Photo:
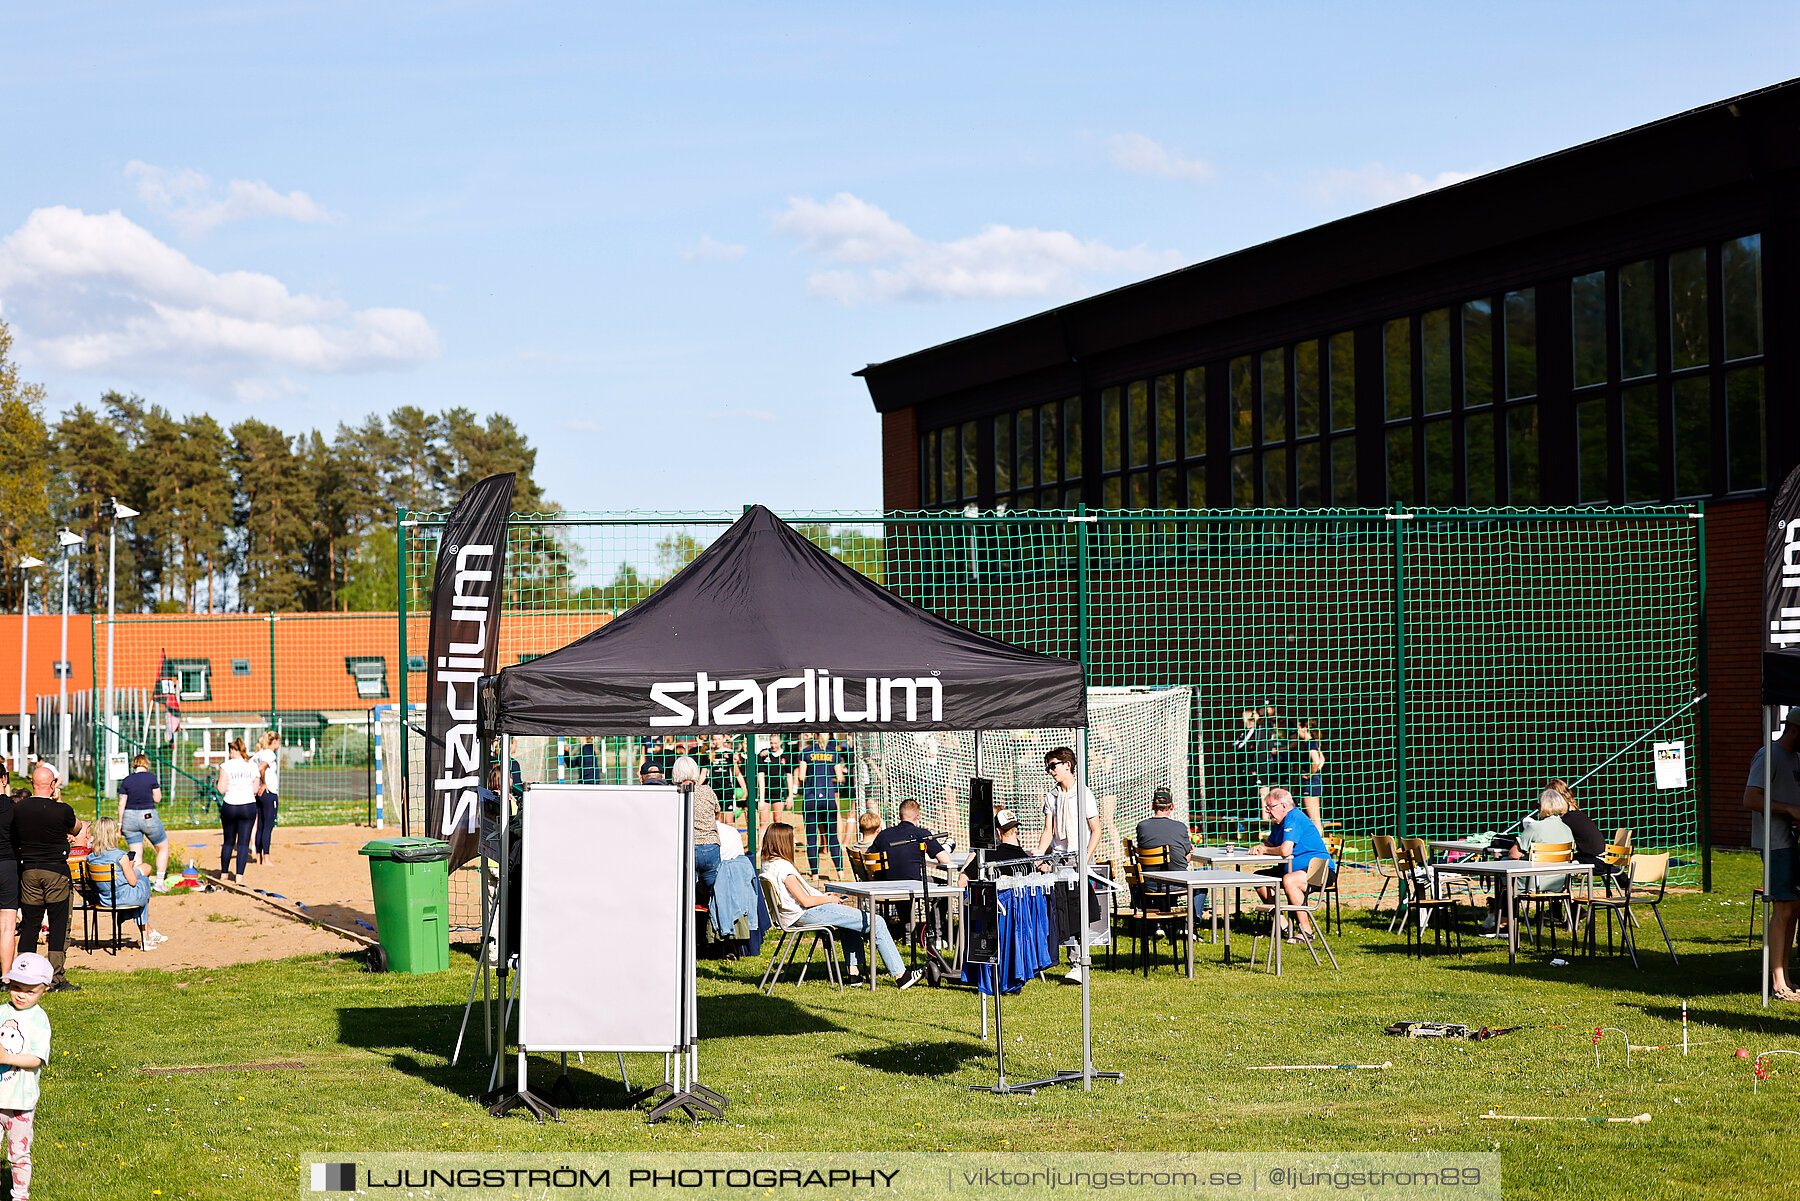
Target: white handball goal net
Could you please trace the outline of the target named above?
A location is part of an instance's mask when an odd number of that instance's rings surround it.
[[[1102,843],[1094,857],[1097,862],[1123,862],[1122,842],[1150,812],[1154,790],[1167,786],[1174,797],[1174,819],[1186,822],[1189,813],[1191,687],[1089,688],[1087,784],[1101,804]],[[900,802],[915,798],[922,807],[921,824],[936,832],[948,832],[960,847],[968,847],[968,782],[976,773],[974,733],[958,732],[858,734],[854,739],[858,813],[873,810],[887,826],[897,820]],[[1058,745],[1079,749],[1079,730],[987,730],[981,735],[982,774],[994,781],[994,807],[1013,811],[1021,821],[1021,845],[1034,849],[1044,828],[1043,799],[1050,786],[1043,756]]]

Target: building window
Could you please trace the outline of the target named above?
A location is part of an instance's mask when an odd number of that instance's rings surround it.
[[[1577,497],[1583,503],[1654,503],[1758,490],[1766,486],[1760,236],[1753,234],[1581,275],[1571,279],[1571,345],[1577,432]]]
[[[246,658],[233,658],[231,662],[231,669],[233,677],[250,677],[252,673],[250,660]]]
[[[387,678],[387,665],[384,656],[346,656],[345,661],[347,671],[355,682],[356,696],[366,699],[379,699],[388,697]]]
[[[167,692],[172,689],[179,701],[209,701],[213,699],[210,684],[210,660],[203,658],[179,658],[175,659],[165,659],[159,677],[163,683],[160,691]]]
[[[1602,271],[1576,277],[1571,283],[1571,328],[1573,375],[1572,384],[1576,389],[1605,384],[1608,380],[1606,273]]]
[[[426,671],[426,656],[418,654],[408,654],[407,659],[407,672],[412,673],[422,673]]]

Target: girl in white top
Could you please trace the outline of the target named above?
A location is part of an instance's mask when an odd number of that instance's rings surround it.
[[[221,796],[219,810],[223,832],[220,872],[227,880],[235,882],[245,869],[249,858],[251,835],[257,812],[255,789],[259,768],[251,763],[243,739],[231,740],[227,758],[221,766],[217,786]],[[234,849],[237,855],[235,872],[230,866]]]
[[[254,847],[256,863],[262,865],[269,862],[273,831],[277,823],[280,781],[279,738],[275,731],[265,731],[259,741],[259,749],[250,758],[251,764],[256,767],[260,790],[254,790],[258,809],[254,835]]]
[[[846,943],[857,947],[870,930],[869,916],[863,911],[841,903],[812,885],[801,875],[795,863],[794,827],[779,821],[766,828],[761,844],[762,878],[768,884],[777,910],[773,917],[781,929],[828,927],[843,932]],[[874,942],[883,964],[902,989],[909,988],[923,975],[919,969],[906,969],[884,920],[877,919],[874,924]],[[851,976],[857,976],[856,952],[850,951]]]

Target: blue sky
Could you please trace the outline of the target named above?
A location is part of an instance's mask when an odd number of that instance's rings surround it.
[[[1437,4],[1413,5],[500,5],[478,4],[11,5],[0,56],[0,304],[26,377],[46,384],[54,412],[114,388],[229,423],[253,414],[296,433],[411,404],[507,412],[539,447],[538,477],[568,509],[879,508],[879,423],[853,370],[1134,280],[1800,74],[1800,8],[1791,4]]]

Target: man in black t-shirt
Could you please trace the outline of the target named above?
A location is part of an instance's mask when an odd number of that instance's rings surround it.
[[[908,799],[901,803],[899,811],[900,821],[877,834],[869,850],[886,852],[889,866],[880,878],[886,880],[922,880],[924,868],[920,848],[921,841],[925,844],[925,853],[939,863],[949,864],[949,853],[917,821],[922,812],[918,800]]]
[[[870,852],[884,852],[887,856],[887,869],[879,875],[879,879],[916,881],[924,878],[924,855],[948,867],[949,853],[926,829],[916,823],[921,814],[921,806],[915,798],[902,801],[899,810],[900,821],[876,835],[870,846]],[[910,901],[905,904],[905,926],[911,929],[913,909]],[[933,908],[942,910],[947,918],[947,903],[940,903],[933,897]],[[921,855],[921,842],[925,853]]]
[[[1158,786],[1153,795],[1151,816],[1138,823],[1135,833],[1136,846],[1141,850],[1153,848],[1167,848],[1169,853],[1163,870],[1180,871],[1188,869],[1192,848],[1190,832],[1186,826],[1172,817],[1173,799],[1170,788]],[[1145,895],[1161,898],[1185,892],[1177,886],[1153,883],[1144,884]]]
[[[33,796],[16,803],[12,817],[12,845],[20,862],[20,910],[18,952],[36,952],[40,927],[47,914],[49,919],[48,957],[53,969],[52,991],[74,991],[80,988],[66,979],[64,969],[72,887],[67,858],[71,839],[81,837],[87,829],[70,806],[60,800],[60,788],[54,767],[41,762],[32,773]]]

